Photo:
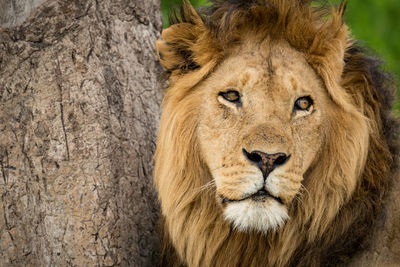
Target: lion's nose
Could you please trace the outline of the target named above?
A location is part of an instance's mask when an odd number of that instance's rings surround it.
[[[289,159],[290,155],[289,156],[284,153],[280,153],[270,154],[259,151],[253,151],[249,153],[244,149],[243,148],[243,153],[248,160],[252,163],[257,165],[263,173],[264,179],[266,179],[270,172],[277,167],[282,165],[286,163]]]

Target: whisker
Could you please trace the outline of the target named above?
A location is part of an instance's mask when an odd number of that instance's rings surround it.
[[[309,194],[309,192],[306,187],[302,184],[301,185],[299,191],[295,196],[294,198],[299,205],[303,205],[304,197],[303,198],[304,194]]]
[[[213,169],[209,169],[210,172],[212,172],[222,168],[224,168],[224,166],[221,166]]]
[[[195,194],[201,193],[202,191],[206,191],[210,189],[215,189],[215,182],[216,181],[212,180],[203,185],[197,188],[196,188],[193,190]]]
[[[310,194],[306,187],[302,184],[301,185],[300,190],[301,194],[303,191],[307,193],[308,194]]]

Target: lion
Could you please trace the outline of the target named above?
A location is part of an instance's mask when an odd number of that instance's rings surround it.
[[[216,0],[208,9],[198,13],[186,0],[174,23],[162,32],[162,37],[156,44],[159,60],[169,73],[169,87],[165,94],[155,156],[155,186],[158,192],[163,217],[164,243],[162,264],[182,266],[331,266],[347,264],[353,255],[367,247],[367,237],[374,227],[388,193],[397,176],[399,147],[396,135],[399,127],[396,117],[390,111],[394,100],[395,86],[390,76],[381,70],[379,60],[369,56],[351,37],[343,18],[346,4],[331,8],[314,1],[296,0]]]

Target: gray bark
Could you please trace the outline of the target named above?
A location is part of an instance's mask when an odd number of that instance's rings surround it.
[[[162,95],[158,81],[160,70],[155,54],[154,43],[161,30],[161,17],[158,0],[83,0],[79,1],[60,0],[43,3],[22,25],[0,29],[0,266],[108,266],[117,265],[143,266],[156,264],[159,251],[159,243],[157,231],[158,209],[155,192],[152,186],[152,156],[154,149]],[[15,25],[21,22],[8,19],[4,8],[0,14],[2,26]],[[0,0],[1,5],[19,2]],[[34,1],[33,6],[40,2]]]
[[[26,18],[30,16],[33,11],[41,4],[47,0],[29,0],[31,1],[23,0],[0,0],[0,26],[5,27],[9,27],[18,25],[22,23]]]

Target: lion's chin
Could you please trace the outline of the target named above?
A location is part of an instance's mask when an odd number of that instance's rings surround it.
[[[269,231],[275,231],[284,225],[287,219],[289,218],[286,206],[273,199],[269,198],[262,201],[255,201],[251,199],[247,199],[240,201],[228,203],[226,205],[223,213],[226,220],[232,223],[235,229],[242,232],[256,231],[266,233]]]

